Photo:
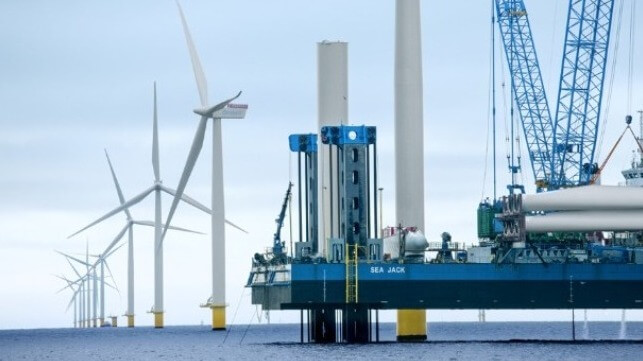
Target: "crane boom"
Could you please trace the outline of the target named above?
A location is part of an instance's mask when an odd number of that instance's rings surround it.
[[[523,0],[495,0],[496,6],[496,15],[511,77],[511,88],[522,124],[531,165],[538,188],[547,188],[547,181],[551,178],[552,160],[552,146],[554,139],[554,127],[542,77],[528,16],[525,5]]]
[[[610,39],[614,0],[570,0],[559,88],[555,129],[555,151],[559,154],[555,159],[560,159],[560,164],[554,165],[551,182],[556,188],[588,184],[597,168],[594,159],[600,116],[602,97]]]
[[[497,19],[511,76],[513,97],[521,120],[534,176],[538,190],[552,190],[560,188],[588,184],[598,168],[594,159],[608,55],[614,4],[614,0],[569,0],[569,6],[555,120],[551,116],[526,8],[523,0],[495,0]]]
[[[288,186],[286,194],[278,217],[276,220],[277,225],[273,240],[273,255],[276,257],[280,257],[285,256],[283,250],[284,246],[281,240],[281,228],[283,227],[286,211],[291,194],[291,191],[293,184],[291,181]]]

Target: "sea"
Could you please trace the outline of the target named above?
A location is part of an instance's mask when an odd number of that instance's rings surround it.
[[[449,360],[539,360],[643,360],[643,322],[630,322],[625,325],[618,322],[578,322],[575,328],[577,341],[572,340],[571,322],[455,322],[451,323],[429,323],[428,341],[420,343],[395,343],[395,323],[380,324],[380,342],[357,345],[340,344],[318,345],[301,341],[300,326],[296,324],[277,324],[233,325],[225,331],[211,331],[207,326],[170,326],[163,329],[154,329],[150,327],[75,329],[71,328],[18,330],[0,330],[0,360],[251,360],[260,361],[343,360]]]

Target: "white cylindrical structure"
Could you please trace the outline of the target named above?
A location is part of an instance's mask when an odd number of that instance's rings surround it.
[[[155,191],[155,219],[154,242],[154,300],[153,313],[155,317],[155,328],[163,328],[163,314],[164,310],[163,299],[163,255],[162,234],[161,195],[159,187]]]
[[[416,227],[424,233],[424,184],[423,97],[422,55],[421,44],[420,9],[419,0],[397,0],[396,5],[395,65],[395,161],[396,183],[396,211],[397,225]]]
[[[624,210],[643,209],[643,188],[637,187],[601,186],[594,185],[560,190],[536,194],[522,195],[522,209],[527,212],[534,211],[565,211]]]
[[[416,227],[421,231],[425,232],[424,215],[424,165],[423,120],[423,87],[422,64],[420,6],[420,0],[397,0],[395,18],[395,72],[394,76],[395,100],[395,179],[396,225]],[[397,340],[425,340],[427,331],[425,310],[397,310]]]
[[[134,313],[134,259],[133,230],[133,226],[130,222],[128,230],[128,264],[127,287],[128,291],[127,300],[127,309],[126,316],[128,316],[128,320],[133,319]],[[128,324],[129,327],[129,321]]]
[[[87,305],[85,311],[85,323],[87,328],[91,327],[91,283],[89,270],[87,270],[86,281],[86,299]]]
[[[226,271],[225,262],[225,203],[224,190],[223,167],[222,129],[221,119],[213,119],[213,138],[212,179],[211,219],[212,241],[212,290],[211,307],[220,307],[225,314],[225,308],[226,293],[225,284]],[[225,323],[224,321],[221,328],[225,328]]]
[[[549,213],[544,215],[527,216],[525,220],[526,232],[581,232],[604,231],[636,231],[643,230],[643,210],[623,210],[613,211],[573,211]]]
[[[80,326],[81,328],[85,327],[85,301],[84,296],[85,298],[84,291],[85,293],[84,286],[84,281],[80,281],[80,288],[78,298],[79,296],[79,318]]]
[[[105,267],[104,260],[101,254],[101,258],[100,260],[101,264],[100,279],[100,315],[99,319],[100,321],[99,326],[103,326],[105,315],[105,279],[104,275],[105,271]]]
[[[323,41],[318,44],[318,135],[322,126],[334,126],[348,124],[348,42],[333,42]],[[337,200],[337,165],[336,159],[330,159],[328,147],[322,146],[319,136],[318,169],[319,180],[318,185],[319,203],[319,253],[324,254],[326,246],[326,240],[332,236],[338,237],[339,229],[337,222],[338,205]],[[331,199],[331,185],[333,194]],[[333,169],[328,168],[333,164]],[[331,220],[331,212],[334,216]],[[331,223],[333,227],[331,234]]]
[[[97,321],[98,315],[97,311],[98,303],[98,279],[96,270],[94,267],[93,274],[93,295],[92,293],[93,300],[92,321],[93,327],[97,327]]]

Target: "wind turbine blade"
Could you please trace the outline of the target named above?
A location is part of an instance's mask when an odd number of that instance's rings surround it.
[[[105,148],[105,153],[108,163],[112,177],[113,181],[115,185],[118,197],[121,205],[125,203],[125,199],[123,194],[119,183],[112,165],[110,158],[106,149]],[[125,209],[125,212],[129,220],[130,218],[131,220],[131,215],[128,209]]]
[[[68,289],[72,289],[72,291],[74,290],[71,283],[66,286],[65,286],[57,291],[56,292],[55,294],[59,294],[64,291]]]
[[[207,124],[207,117],[202,117],[200,121],[185,165],[184,170],[179,182],[176,193],[169,211],[166,223],[161,240],[164,238],[173,216],[180,200],[183,194],[188,181],[202,148]]]
[[[191,233],[203,235],[206,233],[195,231],[184,228],[173,226],[169,226],[168,229],[173,230],[181,231]],[[133,221],[134,224],[152,227],[156,226],[155,225],[153,221]],[[162,223],[162,227],[165,227],[164,223],[163,225]]]
[[[69,236],[68,239],[101,222],[106,219],[107,219],[116,214],[140,202],[141,201],[154,190],[154,185],[148,189],[124,203],[120,206],[114,209],[96,220],[80,230]]]
[[[233,227],[246,234],[248,234],[248,232],[244,229],[237,225],[227,220],[225,220],[225,223]]]
[[[75,294],[70,300],[66,308],[65,312],[68,312],[70,308],[73,304],[75,298]]]
[[[112,255],[126,244],[124,243],[113,249],[107,254],[103,257],[104,261],[106,259]]]
[[[58,253],[68,258],[69,259],[73,260],[86,266],[91,266],[90,264],[77,258],[59,251],[55,251]]]
[[[152,160],[155,179],[155,182],[160,182],[160,173],[159,150],[158,131],[157,108],[157,103],[156,82],[154,82],[154,98],[153,121],[153,141]]]
[[[108,266],[110,265],[106,262],[104,262],[105,265],[107,269],[111,279],[114,280],[114,286],[113,286],[107,282],[104,283],[116,290],[119,295],[120,295],[120,292],[117,286],[116,287],[116,282],[110,267]]]
[[[105,282],[105,284],[106,286],[111,288],[115,290],[119,295],[120,297],[120,292],[118,288],[113,285],[112,285],[107,282]]]
[[[65,258],[69,264],[72,268],[73,270],[79,278],[80,279],[82,279],[83,278],[76,268],[71,262],[69,259],[70,258]]]
[[[242,91],[239,91],[236,95],[224,101],[205,110],[199,110],[195,111],[196,113],[209,118],[214,116],[213,115],[214,113],[221,110],[227,106],[230,103],[242,95]]]
[[[201,65],[197,51],[192,39],[184,14],[178,0],[176,1],[180,16],[186,40],[193,69],[202,107],[206,107],[208,104],[208,90],[207,81]]]
[[[109,254],[107,253],[111,254],[110,252],[115,245],[120,241],[127,231],[130,226],[131,226],[130,222],[128,222],[103,252],[103,256],[101,258],[105,258],[109,257],[105,255]]]
[[[194,199],[190,197],[186,194],[182,194],[181,199],[181,200],[190,205],[208,214],[211,214],[211,210],[207,207]],[[176,196],[177,192],[173,189],[166,186],[162,185],[161,190],[173,196]]]
[[[210,209],[204,205],[192,198],[185,194],[182,194],[181,200],[204,212],[208,214],[212,213]],[[165,186],[161,186],[161,189],[167,193],[174,196],[176,195],[176,190]],[[242,228],[231,222],[227,220],[224,221],[231,226],[247,234],[248,232]]]

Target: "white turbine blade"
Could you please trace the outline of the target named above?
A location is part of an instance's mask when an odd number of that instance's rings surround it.
[[[86,266],[91,266],[90,264],[77,258],[59,251],[55,251],[58,253],[68,258],[69,259],[73,260]]]
[[[116,285],[115,279],[111,270],[107,262],[104,262],[105,265],[107,269],[111,279],[114,280],[114,286],[113,286],[107,282],[104,283],[116,290],[119,295],[120,295],[120,291]]]
[[[113,249],[107,254],[103,258],[104,262],[106,262],[105,260],[112,255],[126,244],[124,243],[123,243],[117,247]]]
[[[176,193],[169,211],[167,220],[165,223],[163,234],[161,239],[163,239],[180,200],[183,194],[188,181],[202,148],[207,124],[207,118],[202,117],[199,124],[185,165],[184,170],[178,185]]]
[[[55,293],[58,294],[65,290],[69,288],[73,290],[74,290],[73,287],[74,283],[64,277],[57,275],[52,275],[66,282],[67,284],[68,285],[60,289]]]
[[[71,262],[68,257],[65,258],[66,260],[72,268],[73,270],[79,278],[80,279],[82,279],[83,278],[76,268]]]
[[[68,312],[70,308],[73,304],[75,298],[75,294],[70,300],[66,308],[65,312]]]
[[[153,141],[152,160],[155,179],[156,183],[160,181],[160,175],[159,152],[158,130],[157,109],[157,103],[156,82],[154,82],[154,98],[153,121]]]
[[[111,288],[115,290],[119,295],[120,297],[120,292],[118,288],[116,287],[114,286],[116,285],[111,285],[110,283],[106,282],[105,283],[106,286]]]
[[[71,281],[63,277],[57,276],[55,276],[64,280],[68,283],[67,286],[64,287],[57,291],[56,294],[57,294],[69,288],[76,292],[78,290],[74,290],[73,286],[74,286],[81,282],[83,278],[81,278],[75,281]]]
[[[192,39],[186,20],[181,7],[178,1],[176,1],[181,19],[182,24],[185,36],[193,69],[202,107],[206,107],[208,104],[208,90],[207,81],[201,65],[197,51]]]
[[[211,210],[207,207],[184,193],[181,197],[181,200],[204,212],[208,214],[211,214]],[[173,196],[176,196],[177,192],[173,189],[166,186],[162,185],[161,190]]]
[[[204,205],[192,198],[185,194],[182,194],[181,200],[204,212],[208,214],[212,213],[210,209]],[[174,196],[176,195],[176,190],[165,186],[161,186],[161,189],[167,193]],[[242,228],[231,222],[227,220],[224,221],[231,226],[247,234],[249,233]]]
[[[141,201],[154,190],[154,185],[148,189],[124,203],[120,206],[112,210],[80,230],[69,236],[68,239],[99,223],[124,210],[140,202]]]
[[[224,101],[207,109],[203,110],[195,110],[196,113],[200,115],[205,116],[209,118],[213,117],[213,114],[223,109],[230,103],[242,95],[242,91],[239,91],[235,96]]]
[[[183,228],[174,226],[169,226],[168,229],[173,230],[181,231],[191,233],[203,235],[206,233],[195,231]],[[152,227],[156,226],[154,225],[156,224],[152,221],[133,221],[134,224]],[[165,227],[164,223],[160,226]]]
[[[117,194],[121,205],[126,202],[121,188],[117,178],[111,162],[110,158],[106,149],[105,148],[105,153],[108,163],[114,184],[116,188]],[[124,210],[129,220],[131,217],[131,215],[128,208]]]
[[[108,257],[107,253],[108,254],[112,254],[110,252],[115,245],[120,241],[125,234],[129,228],[131,226],[129,222],[128,222],[103,252],[103,256],[100,257],[104,259]]]
[[[244,229],[233,223],[227,220],[225,220],[225,223],[233,227],[246,234],[248,234],[248,232]]]

